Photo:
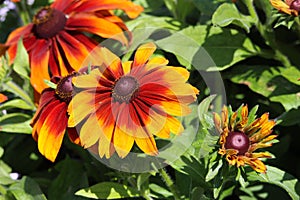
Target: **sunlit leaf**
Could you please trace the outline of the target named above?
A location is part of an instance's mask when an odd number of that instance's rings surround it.
[[[165,198],[173,196],[173,194],[171,192],[164,188],[156,184],[152,183],[149,185],[149,188],[155,193],[161,195],[161,197],[165,197]]]
[[[264,174],[253,172],[248,173],[248,180],[251,181],[258,181],[262,182],[276,185],[280,187],[286,191],[290,196],[293,200],[297,200],[299,199],[300,191],[300,186],[297,179],[288,173],[281,170],[275,167],[269,166],[267,166],[267,170],[266,174]]]
[[[260,51],[258,47],[251,42],[251,40],[242,33],[232,29],[223,29],[213,26],[209,27],[202,25],[192,27],[191,26],[173,34],[163,39],[156,41],[156,44],[162,49],[175,55],[181,64],[188,68],[194,66],[198,70],[214,71],[223,70],[230,67],[234,64],[247,58],[256,55]]]
[[[13,124],[14,123],[10,124],[0,125],[0,131],[11,133],[18,133],[31,134],[32,132],[32,127],[30,125],[30,121],[26,121],[26,122],[19,123]]]
[[[30,105],[25,101],[21,99],[14,99],[9,101],[8,101],[0,105],[0,110],[15,108],[17,108],[27,110],[31,110],[33,109],[32,105]]]
[[[244,29],[249,33],[250,31],[251,26],[254,24],[254,20],[251,16],[247,16],[240,13],[235,4],[231,3],[225,3],[218,7],[218,8],[215,12],[212,17],[212,20],[213,24],[223,27],[227,26],[231,24],[235,24],[235,25],[239,26]]]
[[[200,121],[204,127],[205,128],[211,128],[211,124],[209,124],[206,122],[205,113],[206,115],[209,109],[209,107],[214,99],[216,98],[216,95],[212,95],[208,97],[201,101],[198,107],[198,116]]]
[[[273,67],[261,65],[251,66],[243,65],[235,67],[233,71],[226,76],[230,77],[233,82],[247,85],[251,90],[264,96],[269,98],[272,102],[278,102],[282,104],[286,111],[293,109],[297,109],[300,105],[300,86],[290,82],[290,78],[288,79],[281,74],[285,74],[288,78],[289,76],[286,74],[291,74],[291,72],[284,72],[289,69],[282,67]],[[299,73],[299,69],[293,68],[295,74]],[[294,77],[293,75],[290,76]]]
[[[79,190],[74,194],[81,196],[96,199],[117,199],[133,197],[139,197],[140,195],[137,190],[131,187],[117,183],[111,182],[102,182],[87,188]]]

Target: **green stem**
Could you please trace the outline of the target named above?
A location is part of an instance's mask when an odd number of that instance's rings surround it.
[[[31,18],[29,13],[29,9],[28,11],[26,4],[26,1],[19,1],[21,2],[17,3],[16,4],[20,13],[20,16],[22,20],[23,24],[24,25],[29,24],[31,22]]]
[[[248,11],[251,16],[255,21],[255,24],[262,37],[267,41],[269,46],[272,48],[275,54],[274,56],[276,60],[280,61],[284,66],[289,67],[292,65],[286,55],[283,54],[280,50],[280,45],[278,45],[274,34],[273,31],[268,31],[269,27],[266,26],[261,23],[259,19],[258,15],[255,9],[253,4],[253,0],[244,0],[244,2],[246,6],[248,9]]]
[[[158,170],[160,174],[160,175],[163,179],[164,180],[166,185],[173,194],[174,195],[174,199],[176,200],[180,200],[180,196],[178,194],[177,188],[176,188],[174,183],[171,178],[163,168],[162,168]]]
[[[142,196],[147,200],[153,200],[152,197],[151,197],[144,193]]]

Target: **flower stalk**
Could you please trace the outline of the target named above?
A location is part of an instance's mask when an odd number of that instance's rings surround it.
[[[178,191],[173,181],[166,171],[164,170],[166,169],[162,168],[158,170],[160,175],[164,181],[166,185],[173,194],[174,195],[174,199],[176,200],[180,200],[179,192]]]
[[[253,4],[253,0],[243,0],[247,8],[249,13],[254,20],[255,21],[255,25],[257,28],[262,37],[267,41],[269,46],[271,47],[274,52],[274,58],[282,63],[285,67],[289,67],[292,66],[289,60],[286,55],[284,55],[280,49],[280,45],[277,42],[274,34],[273,31],[269,31],[269,27],[261,23],[259,19],[258,15],[255,9]]]

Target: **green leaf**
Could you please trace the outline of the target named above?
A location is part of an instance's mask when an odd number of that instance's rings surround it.
[[[0,161],[0,174],[1,176],[5,176],[9,177],[9,173],[10,174],[12,170],[11,167],[9,167],[6,163],[1,160]]]
[[[198,110],[198,116],[201,123],[199,127],[199,130],[193,143],[193,146],[195,149],[194,155],[197,157],[204,157],[208,155],[215,147],[216,143],[219,138],[219,136],[217,135],[213,135],[212,132],[207,131],[211,129],[214,127],[214,123],[212,113],[208,112],[209,108],[210,107],[212,102],[216,97],[216,95],[211,95],[200,102],[200,103],[197,110]]]
[[[31,110],[36,108],[31,106],[33,105],[30,105],[25,101],[21,99],[14,99],[9,101],[8,101],[0,105],[0,110],[15,108],[16,108],[27,110]]]
[[[236,67],[227,75],[233,82],[247,85],[251,90],[264,96],[269,98],[272,102],[278,102],[282,104],[286,111],[293,109],[297,109],[300,105],[300,86],[295,84],[288,79],[283,76],[283,74],[289,74],[285,71],[291,69],[283,67],[273,67],[261,65],[251,66],[245,65],[241,65]],[[300,71],[293,67],[295,75]]]
[[[286,112],[278,118],[276,119],[278,120],[282,120],[280,124],[282,126],[291,126],[296,124],[300,125],[300,108],[296,109],[292,109],[287,112]]]
[[[259,106],[257,105],[253,107],[250,111],[248,115],[248,124],[252,123],[255,119],[256,117],[256,113],[258,109]]]
[[[27,122],[15,124],[11,124],[1,125],[0,127],[0,131],[12,133],[19,133],[30,134],[32,133],[32,129],[30,125],[30,121],[27,121]]]
[[[253,171],[247,174],[248,176],[248,181],[258,181],[262,182],[276,185],[280,187],[286,191],[293,200],[299,200],[300,191],[300,187],[299,182],[296,178],[286,172],[283,171],[275,167],[269,166],[267,166],[267,170],[266,174],[257,173]]]
[[[45,84],[49,87],[53,89],[56,89],[57,85],[54,83],[48,80],[44,79]],[[89,67],[89,69],[90,69],[90,68]]]
[[[217,8],[221,2],[225,2],[227,0],[220,1],[222,0],[193,0],[194,4],[199,11],[201,11],[201,13],[210,17]]]
[[[16,95],[20,97],[25,101],[26,101],[28,105],[29,105],[33,108],[35,108],[35,106],[31,97],[21,88],[15,83],[12,81],[10,81],[3,84],[3,88],[6,90],[11,92]]]
[[[11,178],[10,176],[6,176],[0,175],[0,185],[9,185],[14,183],[16,181],[12,179]]]
[[[117,183],[111,182],[102,182],[87,188],[79,190],[74,194],[81,196],[89,198],[98,199],[117,199],[133,197],[139,197],[140,195],[137,190],[131,187]]]
[[[30,70],[29,65],[29,57],[27,52],[23,44],[23,42],[21,38],[18,42],[17,51],[13,66],[14,71],[18,73],[21,77],[26,78],[28,81],[29,79],[29,74]]]
[[[212,22],[215,26],[216,25],[223,27],[230,25],[230,24],[234,24],[244,29],[249,33],[250,31],[251,26],[254,24],[254,20],[251,16],[247,16],[240,13],[235,4],[231,3],[225,3],[218,7],[218,8],[215,12],[212,17]]]
[[[230,67],[234,64],[247,58],[258,54],[259,48],[251,42],[251,40],[244,34],[236,30],[226,29],[222,29],[218,27],[208,27],[204,25],[191,26],[155,42],[162,49],[175,55],[180,63],[188,68],[192,66],[198,70],[214,71],[223,70]]]
[[[0,159],[2,157],[4,153],[4,149],[0,146]]]
[[[187,16],[193,11],[195,7],[194,6],[193,0],[177,0],[176,10],[177,14],[177,17],[176,18],[183,22],[184,22]]]
[[[74,193],[81,188],[87,187],[88,185],[87,175],[85,170],[81,162],[73,160],[69,158],[66,158],[66,159],[58,163],[55,167],[56,170],[59,171],[59,175],[51,182],[48,192],[49,196],[49,199],[56,199],[73,200],[77,200],[82,199],[82,198],[75,195]]]
[[[292,66],[288,68],[284,68],[284,70],[281,70],[281,75],[291,82],[292,83],[298,85],[300,85],[300,80],[299,82],[300,74],[300,69],[293,66]]]
[[[6,114],[2,116],[0,116],[0,126],[6,124],[22,123],[31,119],[31,116],[23,113],[8,113],[10,114]]]
[[[149,188],[155,193],[161,195],[161,197],[165,197],[165,198],[173,196],[173,194],[171,192],[164,188],[156,184],[152,183],[149,185]]]
[[[137,182],[137,187],[139,191],[141,189],[143,185],[148,185],[149,183],[149,178],[151,175],[151,173],[142,173],[138,175]]]
[[[192,189],[190,196],[192,197],[189,199],[194,200],[210,200],[211,198],[206,197],[205,194],[205,190],[203,188],[199,187],[195,187],[194,189],[193,187],[193,191]]]
[[[220,159],[217,161],[209,163],[209,167],[208,167],[209,169],[207,174],[205,178],[205,179],[207,182],[210,181],[215,178],[217,174],[218,174],[220,170],[223,165],[222,159]]]
[[[204,128],[208,128],[209,125],[207,125],[205,115],[208,111],[209,107],[214,99],[216,98],[216,95],[212,95],[208,97],[201,101],[198,107],[198,116],[200,121],[204,127]]]
[[[32,131],[32,129],[30,125],[31,117],[28,115],[21,113],[10,113],[12,114],[8,114],[1,116],[0,117],[0,130],[1,132],[18,133],[26,133],[30,134]]]
[[[147,33],[147,29],[148,30],[152,29],[153,30],[163,29],[168,30],[180,30],[182,27],[182,25],[180,21],[174,20],[174,18],[170,17],[164,17],[166,16],[159,17],[151,15],[143,15],[138,18],[134,20],[132,20],[126,23],[127,26],[129,30],[142,29],[146,29],[146,31],[143,33]]]
[[[142,13],[156,12],[160,10],[163,5],[164,7],[164,1],[162,0],[154,0],[156,1],[150,0],[134,0],[134,3],[140,5],[144,8],[144,12]],[[139,20],[138,19],[138,18],[134,20],[131,21]]]
[[[39,186],[34,180],[30,178],[25,176],[21,180],[16,183],[11,185],[9,188],[9,192],[13,194],[14,197],[18,200],[47,200],[45,196],[42,192]]]

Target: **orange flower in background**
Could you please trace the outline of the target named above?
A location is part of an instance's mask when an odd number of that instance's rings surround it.
[[[0,93],[0,103],[2,103],[8,100],[7,96],[4,95]]]
[[[270,0],[271,3],[273,7],[280,11],[290,15],[298,16],[300,9],[300,0],[284,0],[286,1],[278,0]]]
[[[79,76],[73,78],[73,84],[81,91],[75,95],[69,106],[69,125],[73,127],[80,124],[80,141],[85,148],[93,147],[97,144],[99,156],[109,158],[115,152],[123,159],[130,151],[134,143],[144,152],[151,155],[157,155],[158,151],[153,135],[163,138],[170,138],[170,132],[178,134],[184,131],[180,121],[174,117],[188,115],[191,111],[188,105],[196,100],[197,89],[186,82],[189,77],[189,73],[185,68],[168,66],[168,60],[162,57],[158,57],[150,58],[156,49],[156,46],[152,43],[148,43],[139,47],[136,52],[133,61],[122,62],[119,58],[103,47],[98,53],[99,57],[104,58],[103,64],[86,75]]]
[[[5,45],[0,43],[0,57],[4,55],[5,55],[6,52],[8,47]]]
[[[33,22],[15,30],[10,34],[5,45],[9,46],[8,52],[12,62],[16,56],[17,44],[18,40],[22,38],[25,47],[29,53],[31,72],[31,84],[39,93],[47,87],[43,80],[49,80],[51,76],[65,76],[74,71],[76,71],[80,68],[83,61],[89,53],[97,44],[95,41],[85,35],[85,32],[94,34],[104,38],[114,38],[127,46],[128,40],[123,31],[127,31],[127,28],[123,21],[112,13],[111,9],[121,9],[125,11],[130,18],[135,18],[142,12],[143,8],[127,0],[83,0],[79,1],[75,0],[56,0],[54,3],[39,10],[34,17]]]
[[[253,152],[258,149],[272,146],[271,141],[278,136],[276,135],[272,135],[272,129],[275,125],[275,121],[269,119],[269,114],[267,113],[263,114],[260,118],[255,119],[254,113],[248,117],[248,109],[247,104],[235,112],[229,112],[227,106],[223,106],[221,118],[216,112],[214,115],[215,126],[220,134],[220,138],[219,142],[221,146],[219,150],[219,154],[226,157],[226,159],[230,165],[235,165],[238,167],[246,165],[250,165],[254,170],[261,173],[265,173],[267,169],[263,162],[258,158],[270,158],[271,154],[267,152]]]
[[[56,89],[48,88],[42,91],[38,109],[33,118],[31,122],[31,126],[33,127],[33,137],[38,143],[38,148],[41,154],[45,156],[48,159],[53,162],[56,158],[62,143],[65,132],[67,129],[70,140],[76,144],[80,144],[79,138],[77,133],[74,128],[67,128],[68,118],[67,110],[68,106],[73,94],[73,87],[71,79],[77,74],[73,73],[65,77],[56,77],[52,78],[52,82],[57,84]]]

